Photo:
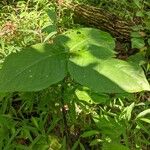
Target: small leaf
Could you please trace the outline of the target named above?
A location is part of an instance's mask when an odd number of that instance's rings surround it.
[[[121,143],[116,143],[110,142],[112,143],[105,143],[103,147],[103,150],[128,150],[130,149],[125,146],[120,144]]]
[[[76,150],[79,144],[79,140],[77,140],[73,145],[71,149],[72,150]]]
[[[57,32],[57,29],[55,25],[51,25],[44,27],[42,30],[42,32],[50,33],[49,34],[53,32]]]
[[[142,65],[146,63],[145,52],[141,51],[143,52],[139,52],[133,55],[129,56],[127,60],[128,62],[132,62],[138,64],[138,65]]]
[[[137,31],[139,32],[131,32],[131,37],[134,38],[141,38],[146,36],[146,33],[145,32],[141,32]]]
[[[85,150],[84,145],[80,142],[79,141],[80,148],[81,150]]]
[[[93,146],[103,142],[103,140],[99,139],[94,139],[94,140],[90,142],[90,146]]]
[[[9,129],[14,128],[15,124],[14,120],[10,117],[12,116],[6,115],[2,115],[1,113],[0,118],[0,126],[4,126],[8,128]]]
[[[52,9],[47,10],[47,14],[54,24],[57,20],[57,15],[55,9],[51,8]]]
[[[142,129],[143,131],[149,135],[150,135],[150,133],[148,129],[147,129],[145,125],[144,125],[138,121],[136,122],[137,124],[136,128],[138,129]]]
[[[146,15],[141,11],[137,11],[136,14],[137,17],[144,17]]]
[[[148,114],[150,114],[150,109],[148,109],[143,111],[137,115],[136,119],[143,117]]]
[[[83,90],[77,89],[75,92],[77,97],[78,97],[79,100],[84,101],[85,101],[90,104],[96,104],[105,103],[108,99],[109,101],[109,97],[107,95],[103,94],[98,94],[91,91],[91,92],[87,90]]]
[[[144,118],[140,118],[141,121],[145,122],[150,124],[150,119]]]
[[[145,45],[144,39],[142,38],[133,38],[131,39],[132,47],[133,48],[135,48],[140,49],[144,47]]]
[[[135,103],[133,102],[130,106],[126,107],[123,112],[125,112],[125,115],[128,121],[131,119],[131,115],[134,107],[135,107]]]
[[[82,134],[81,137],[85,138],[90,137],[94,135],[100,134],[99,133],[99,131],[95,130],[89,130],[91,131],[87,131]]]
[[[55,35],[58,33],[55,31],[50,33],[49,32],[48,36],[45,37],[44,42],[46,42],[47,41]]]

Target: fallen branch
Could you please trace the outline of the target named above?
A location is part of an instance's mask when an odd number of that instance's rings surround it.
[[[93,27],[107,31],[113,35],[117,40],[122,41],[122,40],[126,41],[130,41],[130,34],[132,30],[132,27],[138,23],[129,20],[125,20],[113,14],[112,13],[100,8],[97,8],[95,7],[82,4],[68,3],[64,5],[66,6],[68,10],[69,9],[74,12],[74,16],[75,20],[76,23],[83,24],[90,27]]]

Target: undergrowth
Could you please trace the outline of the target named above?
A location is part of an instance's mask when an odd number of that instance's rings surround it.
[[[39,92],[24,92],[0,93],[0,150],[19,150],[28,149],[32,150],[36,149],[41,150],[56,150],[60,149],[67,150],[71,149],[74,150],[78,149],[85,150],[97,150],[101,149],[108,150],[119,150],[123,149],[140,150],[146,150],[150,149],[150,119],[149,115],[150,111],[150,93],[143,92],[132,94],[109,94],[99,95],[93,99],[100,99],[100,101],[93,101],[88,94],[92,91],[83,92],[79,84],[75,83],[69,78],[66,85],[63,104],[61,103],[62,93],[62,82],[59,83]],[[50,43],[52,42],[51,37],[56,35],[55,30],[51,30],[52,24],[54,23],[52,19],[55,16],[52,13],[55,7],[54,3],[47,0],[21,1],[5,1],[1,2],[0,9],[0,62],[2,63],[4,60],[10,53],[19,51],[23,48],[33,44],[46,42]],[[94,4],[98,7],[102,7],[114,12],[114,13],[123,17],[132,19],[135,15],[143,20],[144,24],[140,29],[148,32],[149,22],[148,18],[150,14],[149,10],[150,4],[148,1],[140,1],[128,2],[127,0],[119,1],[108,1],[104,0],[100,1],[90,1],[82,1],[82,3]],[[73,23],[72,16],[68,13],[71,16],[66,16],[62,13],[59,24],[63,29],[76,27]],[[150,70],[149,57],[143,67],[147,78],[150,82]]]

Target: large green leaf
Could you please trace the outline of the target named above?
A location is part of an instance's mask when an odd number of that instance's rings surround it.
[[[115,42],[113,38],[112,38],[110,34],[97,29],[89,28],[81,28],[77,29],[71,29],[66,32],[65,33],[61,35],[56,37],[55,40],[56,43],[64,45],[69,50],[71,54],[73,54],[77,51],[86,50],[88,49],[89,50],[97,57],[104,58],[109,57],[113,57],[115,56],[115,52],[114,50],[115,46]]]
[[[68,64],[69,71],[74,80],[79,83],[90,88],[96,92],[112,93],[116,93],[129,92],[129,93],[142,91],[145,90],[150,90],[150,87],[148,82],[146,79],[142,69],[134,64],[128,63],[124,61],[111,58],[106,60],[99,60],[95,58],[89,54],[83,54],[70,58],[70,62]]]
[[[97,92],[111,93],[130,92],[137,92],[145,90],[150,90],[150,87],[141,68],[137,64],[130,63],[112,58],[115,54],[113,50],[115,46],[113,38],[109,34],[96,29],[86,28],[80,28],[82,29],[70,30],[64,34],[56,38],[55,41],[60,43],[64,45],[69,48],[70,54],[70,58],[68,64],[68,70],[72,77],[79,83],[83,85],[88,87]]]
[[[49,86],[52,84],[56,83],[64,78],[66,74],[66,56],[65,52],[62,47],[54,45],[46,44],[37,44],[33,46],[25,49],[20,52],[9,55],[6,59],[0,71],[0,90],[1,92],[20,91],[35,91],[40,90]]]

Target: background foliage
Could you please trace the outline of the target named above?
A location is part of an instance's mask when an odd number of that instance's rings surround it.
[[[24,92],[0,93],[0,149],[5,150],[14,150],[33,149],[45,150],[49,149],[54,150],[61,149],[65,150],[69,148],[73,150],[78,149],[93,149],[112,150],[129,149],[146,150],[150,149],[150,116],[150,94],[147,92],[141,92],[133,94],[126,93],[122,94],[102,94],[96,93],[85,87],[81,86],[73,81],[71,78],[67,78],[64,90],[62,87],[63,83],[61,82],[39,92]],[[50,39],[56,35],[57,28],[56,23],[55,4],[47,0],[9,1],[5,0],[0,3],[0,62],[2,63],[9,54],[13,52],[20,51],[24,48],[33,44],[46,42],[51,44],[52,40]],[[150,80],[150,67],[148,54],[150,42],[149,38],[150,22],[150,4],[148,0],[137,0],[131,1],[125,0],[121,1],[113,0],[108,1],[104,0],[98,1],[93,0],[87,1],[77,1],[86,4],[94,5],[109,10],[115,14],[125,18],[123,19],[131,19],[135,16],[142,21],[142,25],[134,27],[135,31],[132,35],[131,43],[133,48],[137,48],[139,51],[136,55],[132,56],[134,60],[139,60],[149,82]],[[66,16],[66,10],[61,10],[62,12],[59,22],[63,30],[80,26],[73,23],[72,14],[68,12]],[[138,35],[139,31],[142,31],[146,36]],[[67,120],[67,127],[64,117],[64,113]],[[62,101],[62,94],[63,96],[63,104]],[[147,44],[145,46],[145,40]],[[143,57],[141,58],[141,53]]]

